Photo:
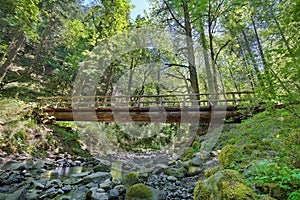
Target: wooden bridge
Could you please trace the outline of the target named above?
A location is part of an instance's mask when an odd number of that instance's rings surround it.
[[[53,97],[39,97],[40,104],[44,112],[53,117],[58,121],[87,121],[110,122],[144,122],[167,123],[209,123],[212,117],[226,119],[231,119],[231,122],[237,122],[250,112],[246,113],[242,105],[250,102],[254,100],[254,92],[228,92],[226,93],[185,94],[152,95],[132,96],[125,95],[123,96],[79,96],[67,97],[63,96]],[[251,113],[260,112],[259,108],[255,108]]]

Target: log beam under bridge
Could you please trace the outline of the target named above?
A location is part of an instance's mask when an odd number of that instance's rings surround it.
[[[62,97],[39,97],[40,104],[44,112],[51,117],[55,117],[56,121],[81,121],[104,122],[134,122],[169,123],[208,123],[213,120],[226,120],[231,119],[231,122],[240,122],[240,120],[250,114],[254,114],[261,111],[259,108],[253,108],[247,112],[243,105],[253,101],[254,97],[253,92],[229,92],[227,93],[184,94],[151,95],[133,96],[84,96]],[[137,101],[132,101],[133,98]]]

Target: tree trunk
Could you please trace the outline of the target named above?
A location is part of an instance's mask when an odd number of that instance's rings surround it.
[[[255,89],[255,75],[253,73],[252,67],[250,71],[249,69],[248,71],[247,66],[250,65],[248,59],[247,59],[243,49],[242,46],[240,39],[238,37],[237,41],[240,47],[239,49],[240,53],[240,57],[241,55],[243,59],[244,59],[243,64],[246,70],[246,74],[248,74],[247,76],[250,83],[251,89],[253,92]]]
[[[270,67],[267,62],[265,58],[265,57],[262,47],[257,30],[254,19],[252,18],[254,17],[251,17],[253,28],[255,33],[255,37],[257,42],[259,53],[263,63],[264,67],[264,71],[266,75],[267,79],[267,80],[269,83],[269,90],[273,92],[274,91],[272,82],[270,74]]]
[[[203,52],[205,68],[207,76],[207,80],[208,90],[207,92],[209,92],[213,93],[214,91],[212,75],[210,66],[208,53],[207,50],[208,50],[205,35],[203,25],[200,28],[200,42],[203,48]]]
[[[253,65],[257,78],[259,82],[260,86],[263,86],[261,80],[261,75],[257,64],[255,60],[254,56],[250,47],[250,44],[247,38],[247,36],[244,30],[242,28],[242,33],[244,41],[245,41],[246,47],[247,50]],[[246,59],[247,61],[247,58]]]
[[[5,62],[3,64],[0,69],[0,82],[4,79],[8,70],[10,66],[13,62],[15,58],[17,55],[18,51],[22,48],[24,43],[26,39],[25,34],[24,32],[20,32],[16,40],[12,41],[12,42],[9,47],[9,52]]]
[[[132,85],[133,78],[134,68],[134,58],[132,55],[131,61],[129,73],[130,73],[129,76],[129,81],[127,91],[128,95],[131,95]]]
[[[192,37],[192,29],[190,20],[190,16],[187,2],[183,0],[182,2],[183,4],[184,17],[186,34],[186,44],[188,55],[189,70],[190,74],[191,86],[194,92],[194,93],[199,94],[199,89],[197,73],[196,68],[194,51],[194,47]],[[197,96],[196,99],[199,100],[199,96]]]
[[[208,31],[209,37],[210,53],[211,61],[212,75],[214,87],[214,92],[217,93],[219,92],[218,87],[217,81],[218,83],[217,76],[216,63],[214,50],[213,45],[213,41],[212,24],[213,22],[211,16],[211,4],[209,1],[208,15]]]

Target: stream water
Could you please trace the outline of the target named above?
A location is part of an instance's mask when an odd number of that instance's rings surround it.
[[[49,180],[54,179],[63,179],[69,177],[74,174],[78,174],[84,172],[86,172],[91,170],[93,169],[81,166],[72,166],[68,167],[56,167],[55,169],[49,170],[42,174],[41,177]],[[112,162],[112,167],[110,168],[110,172],[114,180],[115,179],[121,179],[122,177],[122,162],[114,162],[113,164]]]

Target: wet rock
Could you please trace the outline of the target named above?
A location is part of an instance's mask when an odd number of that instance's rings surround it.
[[[88,188],[91,188],[98,187],[98,184],[93,182],[89,183],[85,186]]]
[[[9,177],[9,173],[4,171],[3,171],[1,172],[0,173],[0,183],[2,183]]]
[[[109,166],[103,165],[98,165],[94,167],[93,170],[95,172],[109,172],[110,170]]]
[[[121,194],[125,194],[126,190],[126,187],[123,185],[118,185],[113,188],[117,190],[119,190],[117,191]]]
[[[203,164],[203,162],[200,156],[196,156],[192,158],[192,162],[193,166],[202,166]]]
[[[74,174],[72,174],[71,177],[78,178],[82,178],[89,175],[91,172],[89,171],[80,173]]]
[[[106,166],[109,168],[113,167],[112,166],[112,163],[110,161],[101,159],[96,159],[97,163],[97,165]]]
[[[34,181],[33,183],[33,187],[36,189],[42,189],[42,191],[45,187],[46,186],[41,183],[37,181]]]
[[[86,195],[87,199],[96,200],[107,200],[109,199],[108,194],[104,193],[103,190],[95,188],[93,188],[89,190],[86,193]]]
[[[38,200],[40,195],[39,193],[41,193],[37,190],[31,190],[27,192],[26,195],[26,200]]]
[[[111,188],[112,190],[112,181],[111,181],[108,179],[102,183],[101,182],[99,186],[101,186],[99,187],[105,190],[106,191],[110,190]]]
[[[19,183],[23,181],[24,179],[24,177],[20,175],[20,172],[16,171],[11,171],[9,174],[9,175],[6,179],[2,180],[2,183],[5,185],[9,185],[13,183]]]
[[[63,184],[68,185],[77,185],[82,183],[83,181],[83,179],[81,178],[70,177],[72,178],[65,179],[63,182]]]
[[[167,193],[165,190],[160,190],[152,188],[151,187],[152,193],[152,199],[158,200],[162,200],[166,199]]]
[[[220,166],[220,163],[216,160],[208,160],[205,164],[204,162],[203,169],[207,169],[216,167]]]
[[[112,184],[114,185],[112,186],[121,185],[122,182],[121,179],[113,179]]]
[[[66,185],[62,187],[62,189],[65,193],[69,192],[73,189],[72,186],[68,185]]]
[[[172,176],[168,176],[167,179],[169,181],[170,181],[174,182],[178,180],[176,177]]]
[[[32,177],[32,174],[30,173],[25,173],[24,176],[27,177]]]
[[[22,189],[17,190],[11,194],[8,194],[0,193],[0,199],[11,200],[9,199],[14,200],[22,200],[26,199],[26,189],[24,188],[20,188]]]
[[[36,173],[42,174],[46,172],[47,172],[47,170],[42,168],[39,169],[38,170],[37,168]]]
[[[199,174],[204,170],[200,167],[192,166],[190,168],[189,166],[188,173],[187,171],[188,175],[192,175],[190,176]]]
[[[46,190],[47,189],[52,187],[53,188],[61,188],[62,186],[62,181],[58,179],[54,179],[50,181],[45,185]]]
[[[24,163],[12,160],[13,161],[10,161],[4,164],[1,168],[3,170],[11,171],[15,171],[19,170],[21,171],[26,169],[26,164]]]
[[[91,183],[89,182],[99,183],[103,182],[108,179],[112,179],[112,177],[110,173],[106,172],[96,172],[98,173],[93,173],[89,175],[84,177],[83,180],[84,183]]]
[[[0,189],[0,193],[4,193],[9,192],[10,188],[9,186],[1,186]]]
[[[59,194],[64,194],[64,191],[60,189],[58,189],[54,187],[53,187],[49,189],[48,189],[43,196],[43,198],[47,197],[52,199],[53,198]]]
[[[36,162],[33,164],[33,169],[44,169],[45,167],[45,163],[40,161]]]
[[[118,190],[116,189],[111,189],[111,191],[110,189],[108,193],[110,198],[117,198],[120,194]]]

